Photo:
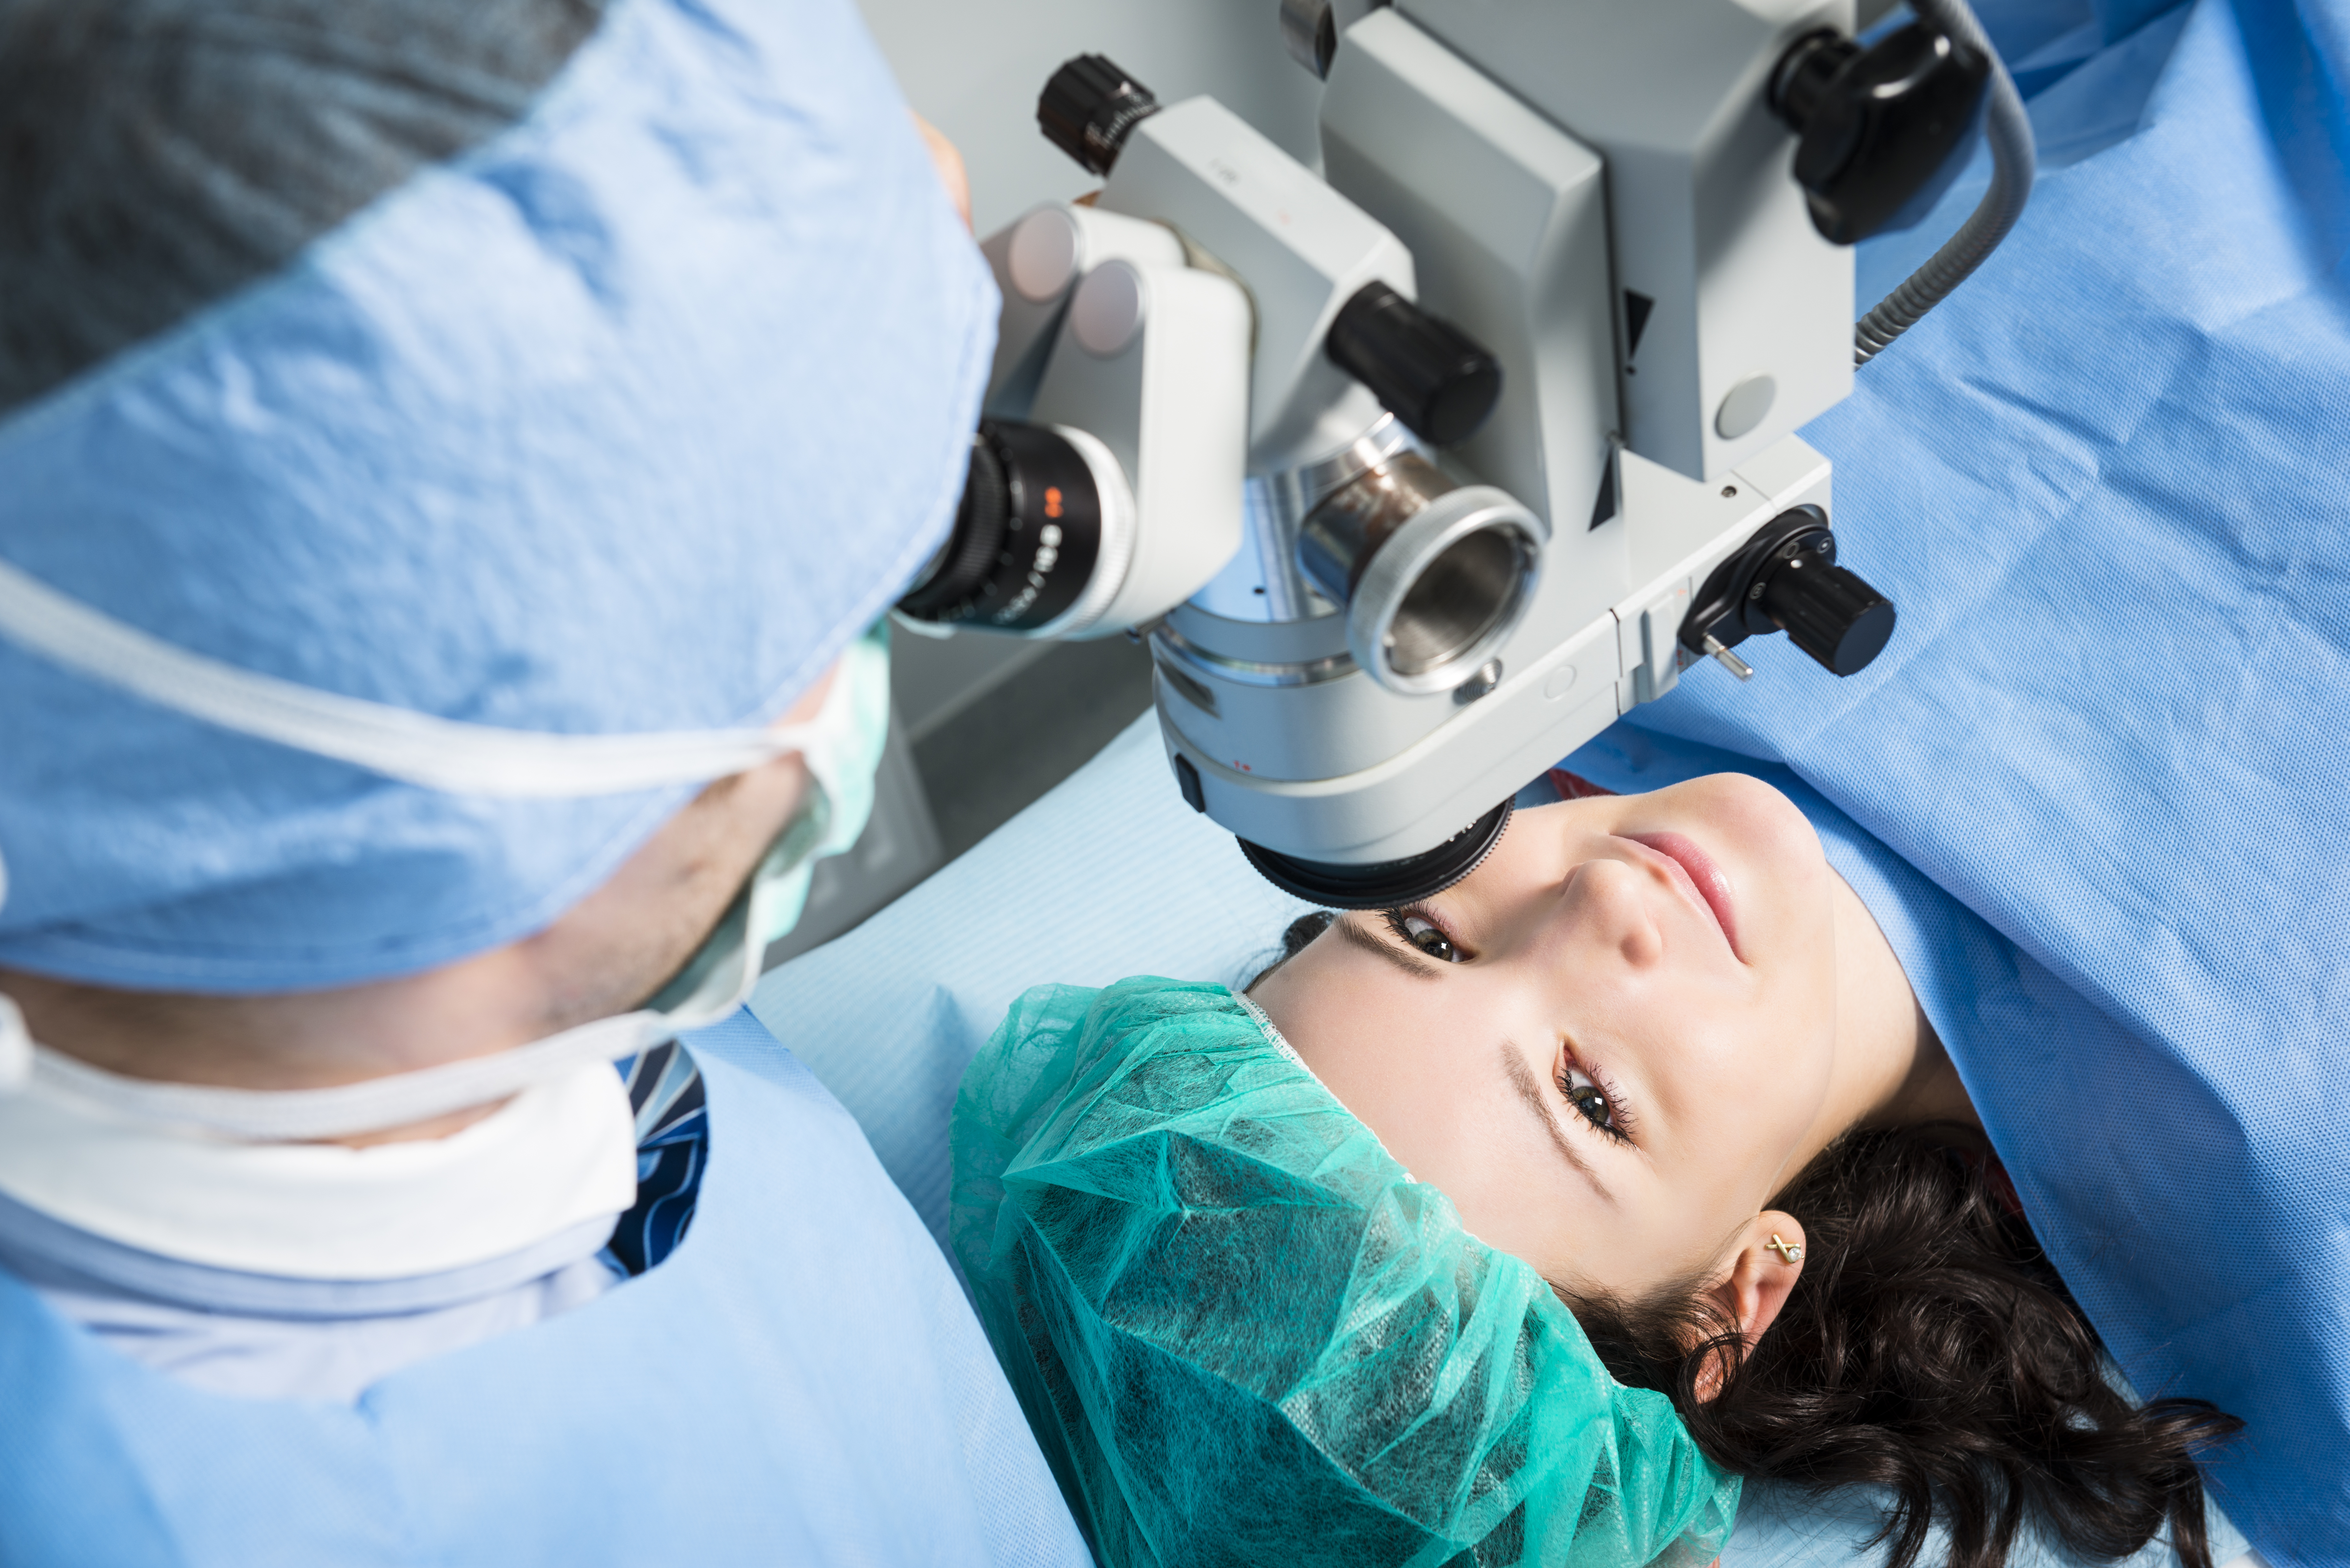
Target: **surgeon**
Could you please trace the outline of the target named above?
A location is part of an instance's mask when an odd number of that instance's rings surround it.
[[[867,815],[887,711],[887,644],[869,629],[941,539],[955,501],[991,346],[995,297],[951,191],[960,167],[923,139],[847,0],[0,0],[0,1563],[1086,1563],[1086,1552],[950,1271],[843,1111],[739,1005],[766,945],[796,919],[814,860],[853,841]]]

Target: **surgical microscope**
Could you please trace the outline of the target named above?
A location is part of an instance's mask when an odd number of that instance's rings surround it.
[[[1279,887],[1328,908],[1388,908],[1440,892],[1485,857],[1528,781],[1707,660],[1746,680],[1740,643],[1778,631],[1836,677],[1866,667],[1895,630],[1895,606],[1837,558],[1827,462],[1792,432],[1849,394],[1856,366],[1853,243],[1918,216],[1950,182],[2002,76],[1960,0],[1919,5],[1920,19],[1858,42],[1848,0],[1279,0],[1280,37],[1324,83],[1317,174],[1209,97],[1166,104],[1102,56],[1073,58],[1050,78],[1037,107],[1043,132],[1105,182],[1092,198],[1036,207],[983,244],[1003,294],[1000,340],[955,530],[898,607],[916,630],[1146,639],[1174,782]]]

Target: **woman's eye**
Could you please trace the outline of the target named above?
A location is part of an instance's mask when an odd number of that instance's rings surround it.
[[[1558,1079],[1561,1091],[1573,1106],[1602,1131],[1616,1131],[1613,1108],[1606,1095],[1587,1074],[1570,1064],[1562,1068]]]
[[[1406,941],[1431,958],[1448,963],[1460,961],[1460,955],[1455,946],[1440,929],[1420,916],[1404,913],[1395,924]]]

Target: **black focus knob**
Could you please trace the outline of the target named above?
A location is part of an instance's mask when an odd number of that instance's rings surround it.
[[[1679,641],[1692,656],[1724,654],[1748,638],[1783,629],[1802,650],[1840,678],[1854,674],[1872,661],[1888,642],[1897,624],[1895,606],[1865,580],[1836,564],[1836,541],[1824,510],[1807,504],[1780,514],[1711,572],[1699,590],[1679,632]],[[1750,673],[1738,659],[1724,659],[1743,679]]]
[[[1786,556],[1760,578],[1759,609],[1808,655],[1839,678],[1854,674],[1872,661],[1890,639],[1897,619],[1894,605],[1857,575],[1834,564],[1832,551],[1798,551]]]
[[[1991,62],[1984,54],[1920,22],[1896,30],[1866,49],[1825,30],[1808,35],[1791,47],[1773,72],[1770,106],[1801,138],[1793,167],[1818,233],[1835,244],[1849,244],[1919,219],[1954,178],[1990,78]]]
[[[1110,171],[1132,127],[1161,107],[1153,94],[1103,55],[1082,55],[1067,61],[1050,78],[1038,100],[1037,119],[1046,138],[1094,174],[1106,175]]]
[[[1450,323],[1427,313],[1387,284],[1374,282],[1358,290],[1337,313],[1325,342],[1328,358],[1368,388],[1387,409],[1419,437],[1440,447],[1465,440],[1483,423],[1500,396],[1503,371],[1493,356]]]

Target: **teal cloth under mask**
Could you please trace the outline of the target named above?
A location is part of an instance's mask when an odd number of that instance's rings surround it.
[[[845,649],[824,708],[802,736],[800,752],[813,785],[805,805],[777,836],[705,941],[645,1006],[653,1012],[720,1017],[748,1001],[767,948],[795,929],[806,908],[816,862],[851,848],[869,821],[889,719],[889,664],[886,621]]]

